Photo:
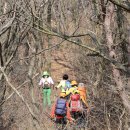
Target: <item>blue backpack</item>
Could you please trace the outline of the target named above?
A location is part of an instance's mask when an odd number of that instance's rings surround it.
[[[68,102],[64,99],[59,98],[57,101],[55,113],[57,115],[65,116],[67,111],[66,102]]]
[[[70,81],[66,80],[65,85],[65,89],[64,87],[65,91],[66,91],[66,90],[71,88],[71,84]]]

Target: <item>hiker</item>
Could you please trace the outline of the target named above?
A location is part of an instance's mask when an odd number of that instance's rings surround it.
[[[66,92],[66,90],[71,88],[71,85],[69,80],[67,79],[69,78],[67,74],[64,74],[63,77],[63,81],[62,79],[56,88],[61,88],[61,92]]]
[[[66,124],[67,123],[66,118],[70,121],[72,121],[72,120],[69,109],[68,103],[66,98],[66,94],[63,92],[61,92],[59,97],[52,107],[51,114],[51,118],[54,118],[52,119],[56,118],[56,123],[58,123],[63,124],[61,123]]]
[[[83,83],[79,83],[79,84],[78,86],[77,82],[73,81],[71,82],[72,88],[70,90],[71,93],[69,103],[70,110],[72,118],[75,119],[76,126],[80,127],[84,127],[87,119],[87,116],[89,109],[86,98],[86,88],[84,84]]]
[[[79,83],[77,90],[79,91],[80,97],[86,107],[89,108],[88,106],[87,99],[87,94],[86,85],[85,87],[84,83]]]
[[[82,103],[80,97],[79,91],[77,90],[76,89],[70,97],[69,105],[70,107],[70,111],[73,112],[78,112],[83,111],[83,108]]]
[[[67,95],[73,94],[77,89],[78,88],[78,84],[76,80],[72,80],[71,83],[71,88],[68,90],[66,92]]]
[[[80,95],[78,90],[77,90],[73,91],[73,92],[70,97],[69,105],[72,118],[76,121],[77,122],[75,122],[77,126],[82,124],[86,122],[84,121],[86,114],[85,116],[85,112],[83,108],[82,100],[80,99]]]
[[[44,71],[42,75],[42,77],[39,83],[40,86],[42,86],[43,102],[43,105],[45,108],[47,104],[50,108],[51,105],[51,101],[50,99],[51,93],[51,88],[53,87],[54,89],[54,83],[52,79],[47,71]]]

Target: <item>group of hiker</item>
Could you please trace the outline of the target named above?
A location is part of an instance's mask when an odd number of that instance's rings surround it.
[[[68,80],[69,78],[67,74],[65,74],[64,73],[63,78],[60,82],[55,88],[57,89],[61,89],[61,91],[58,98],[54,104],[52,106],[51,111],[51,118],[55,118],[58,121],[63,121],[64,124],[65,122],[64,118],[66,118],[70,121],[74,120],[75,112],[77,116],[77,112],[79,114],[83,113],[83,111],[88,109],[87,98],[86,89],[86,85],[85,87],[84,83],[77,83],[77,81],[75,80],[70,81]],[[51,108],[51,102],[50,98],[51,94],[51,90],[52,86],[54,89],[54,82],[47,71],[44,71],[42,75],[42,77],[39,83],[39,84],[42,88],[43,98],[43,104],[45,107],[48,101],[48,106],[50,106]]]

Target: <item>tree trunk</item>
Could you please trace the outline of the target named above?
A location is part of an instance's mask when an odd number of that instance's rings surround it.
[[[48,0],[48,4],[47,13],[47,23],[50,29],[51,29],[51,16],[52,18],[51,14],[52,6],[51,0]],[[51,71],[51,51],[50,49],[47,53],[47,69],[50,73]],[[51,46],[51,36],[48,35],[47,38],[48,38],[47,43],[48,41],[48,48],[52,47]]]
[[[105,23],[104,22],[105,26],[106,36],[107,44],[109,51],[109,56],[115,60],[116,60],[116,53],[114,48],[112,47],[114,43],[113,41],[112,32],[112,28],[111,24],[112,26],[114,21],[113,19],[114,15],[114,5],[112,3],[108,3],[108,7],[106,12]],[[119,89],[119,94],[122,100],[124,106],[130,115],[130,102],[128,98],[127,94],[124,88],[123,80],[121,76],[120,71],[117,69],[116,68],[113,64],[111,64],[112,68],[113,77],[115,81],[118,91]]]

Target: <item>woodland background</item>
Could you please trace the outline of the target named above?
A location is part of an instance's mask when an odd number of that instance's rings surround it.
[[[41,109],[41,93],[39,89],[38,83],[41,77],[41,73],[45,70],[49,70],[56,86],[64,73],[68,73],[71,81],[73,78],[79,82],[83,82],[87,85],[88,93],[88,102],[91,108],[93,108],[88,118],[88,124],[86,127],[87,130],[126,130],[130,129],[130,1],[128,0],[0,0],[0,130],[43,130],[41,129],[53,130],[52,123]],[[57,90],[53,90],[52,99],[52,103],[57,98],[58,94]]]

